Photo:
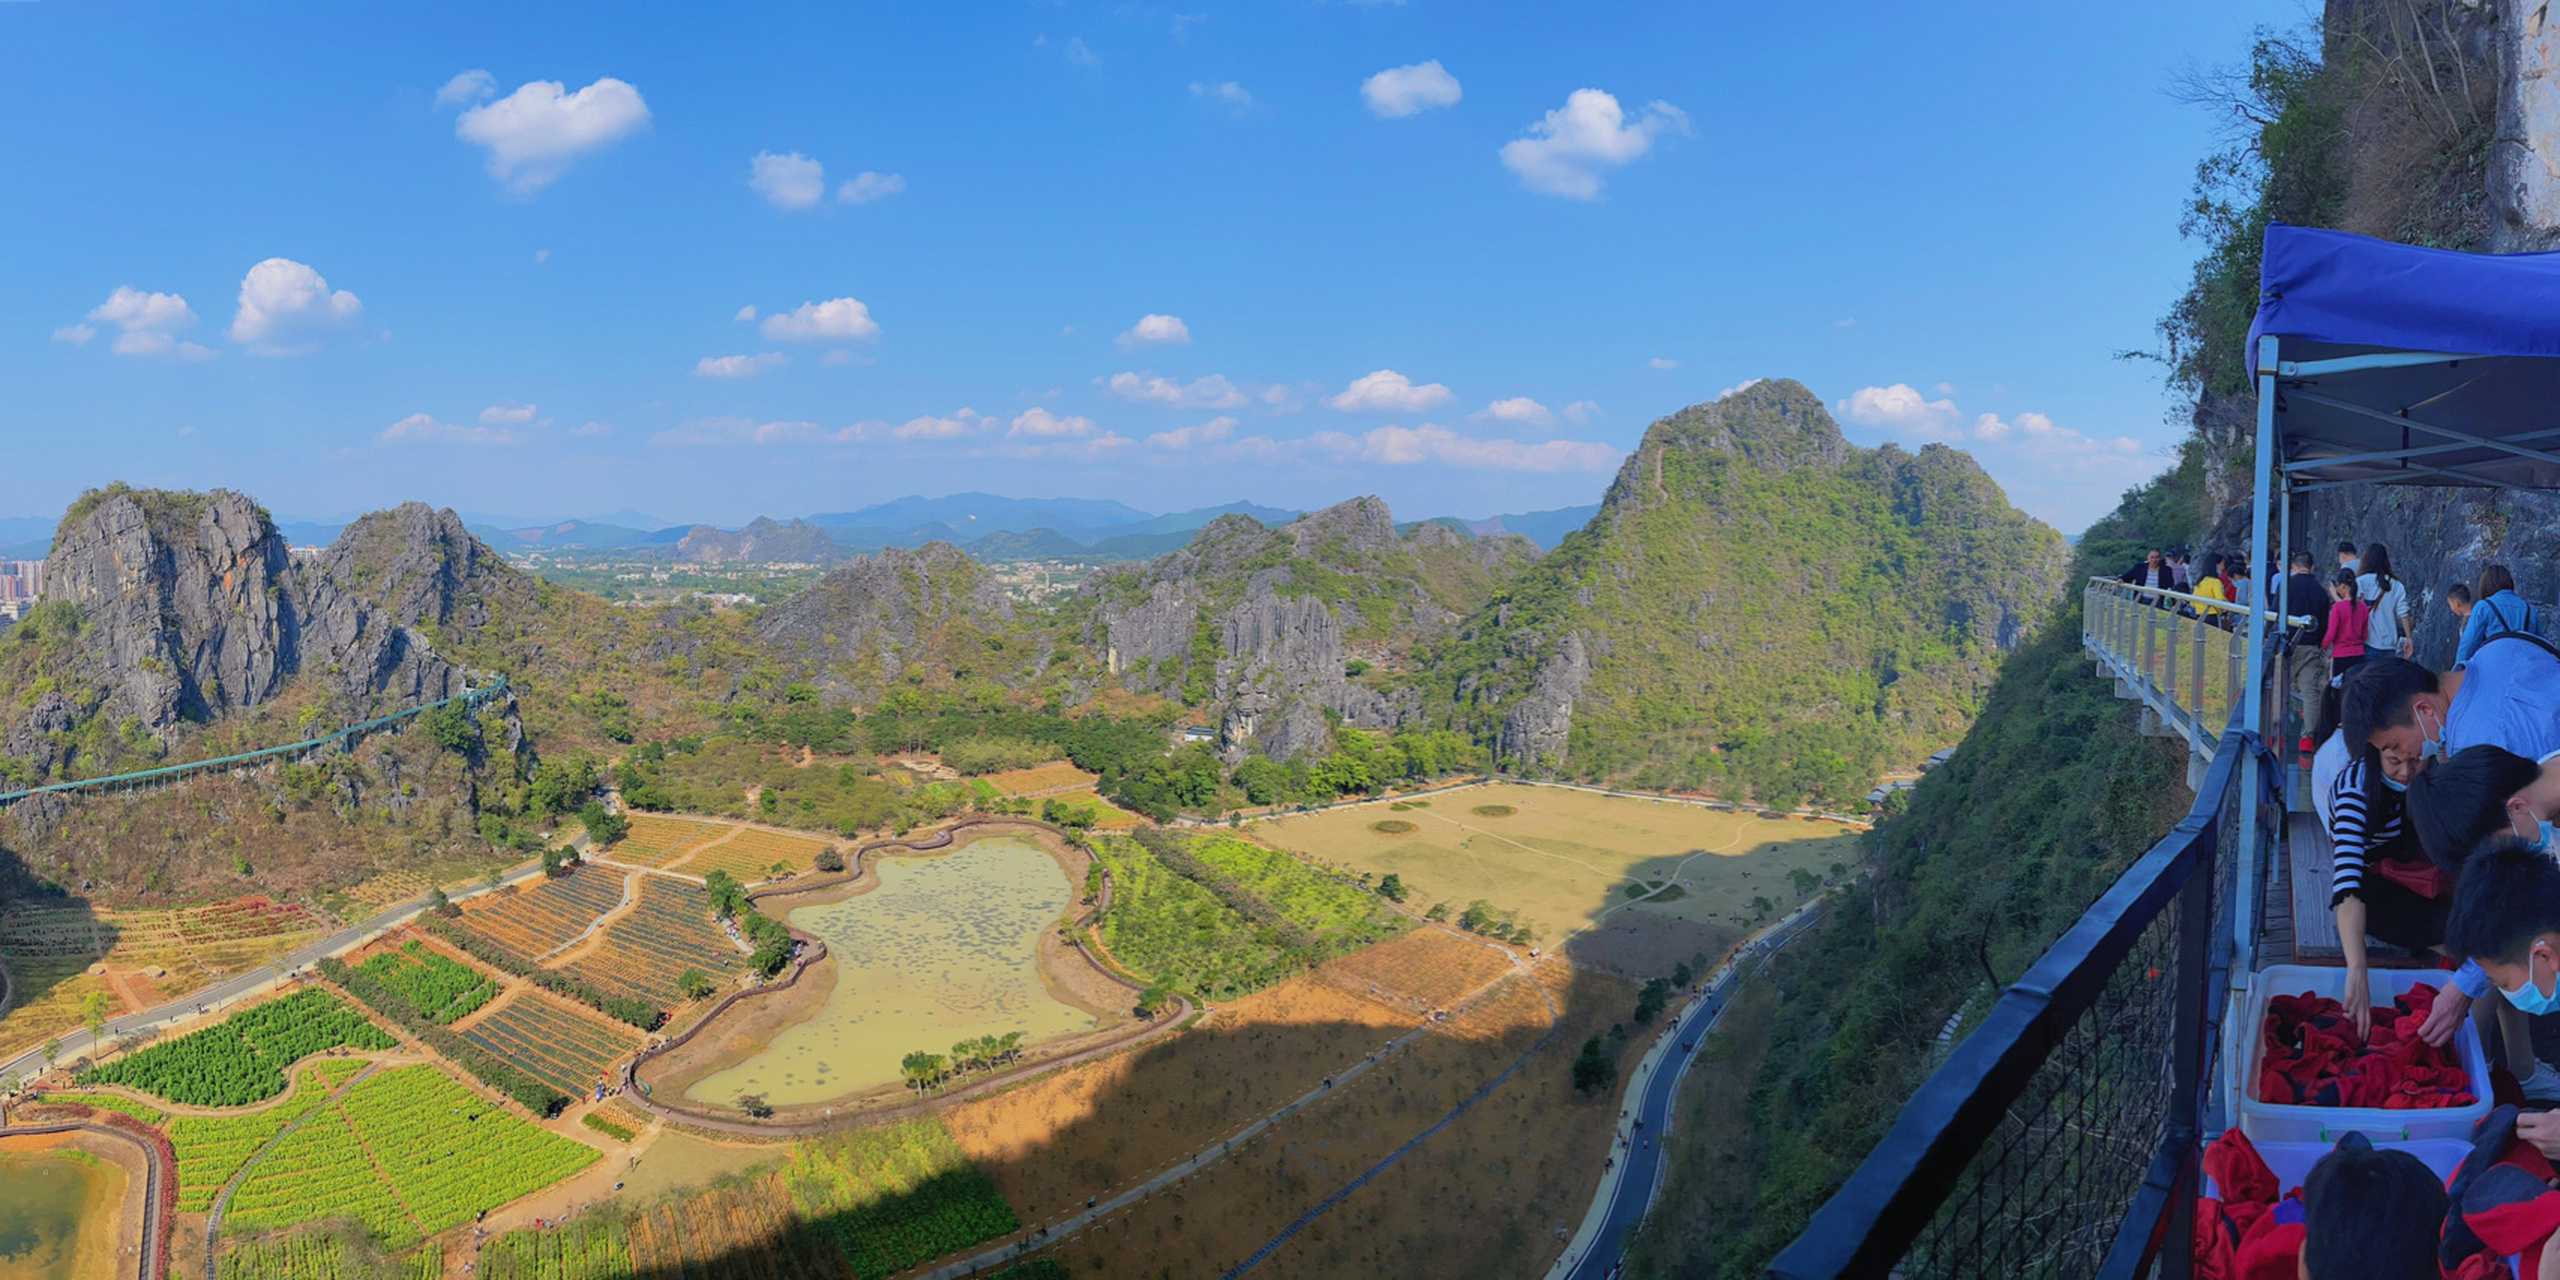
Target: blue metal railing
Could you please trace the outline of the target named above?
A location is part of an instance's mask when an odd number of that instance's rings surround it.
[[[40,795],[115,790],[175,781],[198,774],[250,766],[268,760],[300,754],[338,742],[385,729],[423,713],[456,703],[475,705],[506,690],[509,682],[501,675],[492,682],[454,696],[371,719],[316,737],[256,751],[120,774],[65,781],[0,794],[0,807]]]

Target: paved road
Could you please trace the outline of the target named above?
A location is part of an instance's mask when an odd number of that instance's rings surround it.
[[[1633,1082],[1632,1127],[1620,1129],[1628,1144],[1615,1150],[1619,1169],[1613,1179],[1605,1177],[1594,1212],[1598,1226],[1587,1220],[1550,1276],[1573,1280],[1604,1280],[1619,1268],[1630,1227],[1644,1218],[1659,1190],[1663,1172],[1663,1138],[1668,1130],[1680,1083],[1743,978],[1821,917],[1823,912],[1812,905],[1754,940],[1712,981],[1704,995],[1685,1006],[1659,1044],[1666,1046],[1646,1077]]]
[[[162,1027],[195,1016],[199,1006],[214,1010],[278,983],[287,973],[354,946],[425,910],[427,898],[422,894],[393,905],[370,918],[340,930],[277,959],[155,1008],[112,1018],[105,1023],[105,1035],[111,1038]],[[33,1049],[0,1064],[0,1074],[27,1080],[45,1068],[40,1049]],[[63,1032],[63,1060],[89,1051],[84,1027]],[[542,868],[537,860],[507,870],[502,876],[505,883],[515,883],[540,876]],[[487,891],[486,887],[456,896],[465,898]]]

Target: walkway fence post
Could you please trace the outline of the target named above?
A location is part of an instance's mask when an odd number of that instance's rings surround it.
[[[2236,844],[2237,891],[2232,894],[2232,980],[2243,983],[2255,971],[2256,917],[2261,898],[2259,856],[2261,778],[2258,753],[2252,751],[2241,759],[2242,804]],[[2271,581],[2272,571],[2268,564],[2273,478],[2279,445],[2275,422],[2280,342],[2275,334],[2262,335],[2257,355],[2258,393],[2252,509],[2252,539],[2249,552],[2260,568],[2254,579],[2261,584]],[[2251,607],[2245,615],[2249,629],[2248,677],[2241,720],[2247,731],[2265,741],[2267,729],[2263,695],[2269,630],[2261,611]]]

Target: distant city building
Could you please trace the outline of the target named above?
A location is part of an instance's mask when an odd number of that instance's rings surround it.
[[[16,602],[30,604],[41,597],[44,560],[0,560],[0,603]]]

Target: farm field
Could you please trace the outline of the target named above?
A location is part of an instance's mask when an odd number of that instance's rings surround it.
[[[1789,879],[1794,870],[1825,878],[1834,865],[1858,865],[1863,836],[1834,824],[1550,787],[1493,784],[1439,793],[1400,807],[1376,804],[1249,823],[1248,833],[1319,862],[1403,879],[1415,907],[1446,901],[1454,913],[1479,898],[1536,926],[1540,944],[1551,944],[1606,917],[1650,916],[1602,936],[1596,960],[1635,972],[1664,971],[1696,951],[1718,954],[1755,926],[1754,898],[1767,898],[1772,920],[1804,899]],[[1675,900],[1632,902],[1628,885],[1684,881]]]
[[[1093,830],[1108,832],[1125,832],[1134,830],[1144,823],[1140,815],[1121,808],[1101,796],[1089,786],[1080,790],[1058,793],[1054,798],[1062,803],[1091,805],[1096,815]]]
[[[227,1245],[221,1254],[215,1280],[373,1280],[383,1274],[367,1261],[349,1256],[357,1251],[346,1241],[325,1231],[308,1231]],[[406,1258],[400,1259],[392,1273],[402,1280],[438,1280],[444,1274],[441,1250],[431,1243]]]
[[[374,978],[408,1001],[421,1014],[437,1024],[448,1024],[479,1008],[496,994],[497,983],[481,971],[432,949],[419,940],[409,940],[396,949],[379,952],[356,965],[356,971]]]
[[[1570,1086],[1570,1064],[1583,1038],[1629,1016],[1635,988],[1549,959],[1538,971],[1565,1008],[1564,1026],[1516,1073],[1450,1124],[1301,1231],[1267,1260],[1272,1275],[1535,1275],[1577,1226],[1612,1140],[1613,1099],[1577,1095]],[[1225,1159],[1051,1250],[1076,1275],[1120,1275],[1146,1271],[1212,1276],[1238,1264],[1291,1221],[1434,1123],[1544,1038],[1550,1025],[1546,1000],[1529,981],[1514,978],[1353,1082],[1268,1130]]]
[[[984,779],[1003,794],[1012,796],[1043,795],[1081,789],[1090,790],[1099,777],[1062,760],[1028,768],[1009,770],[983,775]]]
[[[607,855],[619,861],[660,867],[722,833],[724,826],[701,819],[632,812],[628,817],[629,827],[624,839],[606,850]]]
[[[609,1066],[636,1047],[640,1037],[635,1030],[534,989],[526,989],[461,1032],[466,1041],[477,1044],[561,1092],[574,1097],[588,1094],[599,1076],[609,1075]]]
[[[13,1055],[80,1024],[79,1004],[91,991],[105,991],[113,1003],[111,1015],[138,1008],[125,994],[175,996],[285,953],[319,936],[324,922],[305,907],[252,896],[189,907],[125,910],[76,905],[28,907],[0,915],[0,963],[5,963],[13,980],[12,1004],[0,1012],[0,1057]],[[102,961],[123,985],[86,970]],[[164,976],[150,977],[145,970],[164,969]]]
[[[724,870],[746,884],[773,878],[780,871],[797,874],[813,870],[816,855],[830,843],[821,838],[746,827],[732,827],[727,838],[699,847],[675,867],[688,875],[706,875],[712,870]]]
[[[286,1226],[327,1216],[352,1216],[395,1250],[454,1226],[567,1176],[600,1158],[595,1150],[543,1130],[481,1097],[433,1065],[421,1064],[382,1071],[357,1082],[313,1115],[258,1162],[232,1199],[227,1220],[247,1230]]]
[[[1420,928],[1325,963],[1316,972],[1316,978],[1351,994],[1409,1005],[1420,1010],[1446,1007],[1510,969],[1511,964],[1503,950],[1434,928]]]
[[[286,1089],[285,1070],[300,1059],[329,1048],[388,1049],[398,1043],[353,1006],[324,990],[310,987],[236,1012],[221,1022],[177,1038],[156,1043],[110,1063],[79,1072],[78,1083],[124,1085],[177,1103],[201,1106],[239,1106],[273,1097]]]
[[[295,1095],[279,1105],[240,1114],[174,1117],[164,1125],[176,1156],[178,1181],[176,1209],[180,1212],[207,1212],[216,1194],[238,1169],[292,1120],[319,1105],[335,1087],[367,1063],[356,1059],[329,1059],[306,1066],[298,1074]]]
[[[782,1161],[702,1188],[666,1196],[623,1218],[576,1220],[559,1231],[509,1231],[482,1250],[479,1275],[493,1279],[620,1280],[636,1273],[654,1275],[852,1276],[873,1280],[1010,1231],[1019,1224],[1012,1210],[936,1119],[928,1118],[800,1142],[774,1152]]]
[[[638,902],[630,913],[609,924],[592,949],[562,968],[610,995],[628,996],[667,1009],[682,1003],[676,980],[688,969],[700,969],[718,981],[742,969],[746,960],[715,922],[707,893],[701,887],[659,876],[642,876]]]
[[[563,877],[529,882],[530,887],[488,895],[465,904],[461,924],[530,961],[553,951],[585,931],[595,920],[622,903],[626,873],[609,868],[589,867]]]
[[[1098,927],[1105,945],[1122,966],[1183,991],[1219,998],[1256,990],[1298,973],[1327,957],[1389,935],[1406,924],[1370,894],[1288,856],[1223,834],[1199,836],[1170,834],[1137,837],[1097,834],[1091,845],[1110,869],[1114,887],[1111,909]]]
[[[1350,994],[1315,976],[1302,976],[1221,1004],[1200,1026],[1142,1049],[1070,1066],[1000,1093],[957,1103],[943,1117],[962,1150],[986,1172],[1026,1222],[1049,1220],[1226,1136],[1412,1028],[1413,1014]],[[1105,1268],[1093,1274],[1129,1274],[1128,1269]]]

